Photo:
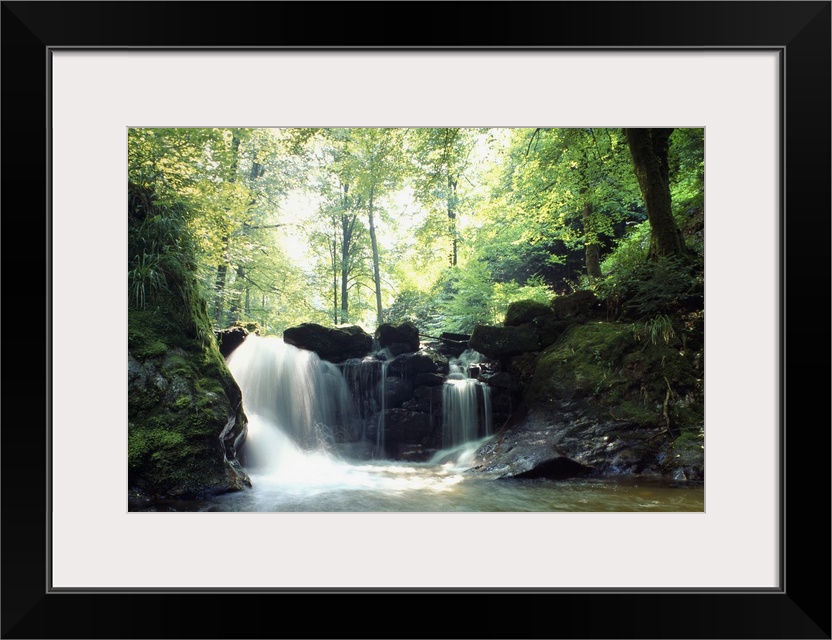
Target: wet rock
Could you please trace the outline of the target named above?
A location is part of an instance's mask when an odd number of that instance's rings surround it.
[[[419,352],[399,355],[390,362],[388,370],[390,374],[412,379],[419,374],[426,373],[446,374],[449,370],[449,365],[446,357],[431,349],[422,349]]]
[[[441,424],[429,414],[401,409],[392,409],[385,412],[385,449],[396,457],[403,448],[417,445],[430,448],[436,448],[441,441]]]
[[[520,404],[494,438],[477,452],[476,470],[502,477],[561,477],[579,472],[607,476],[664,476],[687,482],[704,479],[703,404],[695,354],[680,351],[675,343],[644,343],[634,337],[631,325],[590,321],[574,325],[563,338],[530,361],[528,353],[511,361],[512,376],[502,372],[484,377],[496,389],[508,390],[517,378],[527,379]],[[492,392],[492,409],[504,410]]]
[[[414,391],[413,398],[402,404],[402,408],[412,411],[425,413],[441,417],[442,413],[442,385],[438,386],[429,386],[417,387]]]
[[[445,378],[442,374],[426,372],[424,373],[418,373],[414,378],[414,386],[441,386],[444,382]]]
[[[454,358],[458,358],[463,352],[469,348],[468,342],[471,335],[455,333],[444,332],[440,334],[440,344],[438,348],[439,352],[448,357]]]
[[[215,335],[221,354],[226,358],[238,347],[241,345],[249,333],[244,327],[231,327],[223,330],[216,331]]]
[[[389,409],[398,408],[406,401],[411,398],[412,392],[412,388],[407,382],[400,378],[395,376],[388,376],[383,380],[384,387],[379,391],[384,393],[385,407]]]

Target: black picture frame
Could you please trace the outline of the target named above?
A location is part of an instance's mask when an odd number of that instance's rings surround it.
[[[829,398],[830,186],[830,2],[399,2],[2,2],[3,176],[3,299],[6,311],[2,445],[1,636],[5,638],[458,637],[556,638],[830,638],[830,441]],[[783,89],[781,258],[781,477],[781,587],[775,590],[569,591],[310,590],[306,592],[207,591],[203,592],[51,593],[48,578],[50,392],[61,381],[50,379],[50,225],[48,88],[51,50],[63,47],[98,49],[137,47],[213,48],[217,47],[504,48],[773,49],[780,51]],[[737,460],[737,472],[753,477],[753,462]],[[78,339],[96,339],[93,318],[89,334]]]

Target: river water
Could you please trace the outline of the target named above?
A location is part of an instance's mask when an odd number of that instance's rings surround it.
[[[484,478],[450,465],[413,464],[386,462],[351,464],[321,459],[311,461],[304,474],[297,475],[251,475],[253,488],[198,501],[172,501],[158,505],[152,510],[216,512],[704,512],[704,485],[674,484],[652,478],[586,478],[555,481],[542,479],[526,480]]]

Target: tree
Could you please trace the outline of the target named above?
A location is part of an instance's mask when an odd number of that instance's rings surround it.
[[[281,198],[298,177],[291,145],[280,141],[274,131],[263,129],[130,129],[128,135],[128,177],[132,183],[152,189],[163,204],[181,204],[189,213],[186,222],[189,234],[195,241],[200,286],[217,325],[244,319],[256,312],[258,320],[270,315],[265,306],[269,297],[273,303],[289,287],[284,287],[291,268],[275,242],[274,231],[288,225],[279,219]],[[259,297],[260,307],[253,301]]]
[[[510,143],[502,161],[500,174],[493,179],[494,187],[488,208],[492,235],[504,239],[496,244],[501,251],[490,252],[485,258],[503,260],[504,266],[495,266],[494,273],[525,273],[526,278],[536,275],[545,276],[553,286],[562,287],[560,281],[583,272],[592,279],[601,277],[600,259],[616,237],[624,232],[624,223],[633,216],[633,204],[638,198],[638,189],[620,130],[580,128],[512,129]]]
[[[367,215],[367,226],[371,242],[373,279],[376,305],[376,320],[379,325],[383,322],[382,287],[376,219],[379,198],[398,185],[401,178],[401,153],[402,149],[400,130],[394,129],[353,129],[351,137],[352,166],[356,180],[356,187],[362,195]]]
[[[424,128],[408,130],[411,164],[411,175],[416,198],[432,209],[440,208],[447,221],[447,233],[450,241],[449,264],[455,267],[459,261],[460,223],[459,218],[462,199],[459,187],[470,164],[470,157],[478,130],[455,128]]]
[[[653,261],[670,256],[685,257],[687,253],[684,238],[673,216],[671,205],[671,198],[668,157],[669,142],[673,129],[667,128],[626,128],[625,132],[631,153],[634,171],[647,209],[647,214],[651,230],[650,244],[648,258]]]

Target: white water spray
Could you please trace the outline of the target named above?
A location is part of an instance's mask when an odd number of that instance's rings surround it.
[[[443,447],[447,449],[457,447],[492,434],[491,417],[490,388],[473,377],[470,377],[471,365],[482,360],[482,355],[468,348],[459,358],[450,361],[450,372],[443,386]]]
[[[380,354],[384,359],[369,357],[340,367],[320,359],[315,353],[286,344],[281,338],[251,335],[227,359],[228,366],[242,391],[244,410],[248,418],[248,436],[241,449],[242,458],[256,489],[246,510],[309,510],[307,501],[315,499],[318,510],[394,510],[425,493],[453,501],[462,492],[464,467],[470,463],[478,442],[475,438],[450,450],[438,452],[434,460],[424,463],[406,463],[379,459],[384,449],[384,394],[387,354]],[[351,463],[333,454],[332,443],[364,441],[367,419],[378,422],[375,437],[375,459],[362,463]],[[468,418],[448,417],[449,423],[457,424]],[[477,433],[483,430],[481,416]],[[487,405],[478,403],[487,414]]]
[[[327,451],[337,430],[350,430],[355,428],[357,421],[355,407],[343,377],[335,365],[320,359],[315,353],[286,344],[280,338],[262,337],[252,334],[228,358],[228,367],[241,389],[243,398],[243,408],[249,420],[249,432],[244,447],[247,467],[272,471],[290,466],[306,453]]]

